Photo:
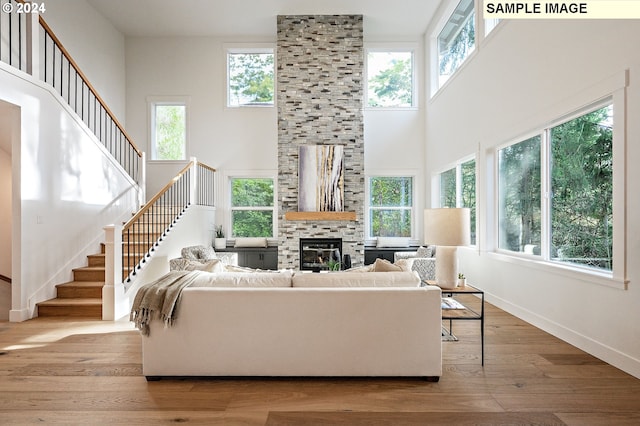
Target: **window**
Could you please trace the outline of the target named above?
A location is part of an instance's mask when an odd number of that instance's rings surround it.
[[[474,0],[461,0],[452,13],[437,37],[438,67],[438,87],[442,86],[455,72],[465,60],[473,51],[475,47],[475,21]]]
[[[274,237],[274,179],[270,178],[230,178],[231,190],[231,237]]]
[[[369,49],[367,55],[367,106],[372,107],[405,108],[414,106],[414,55],[413,50],[404,51],[376,50]]]
[[[449,207],[447,208],[465,207],[470,209],[470,232],[472,245],[476,245],[476,162],[474,158],[457,164],[456,167],[447,170],[439,174],[439,207]]]
[[[456,168],[452,168],[440,174],[440,207],[456,208]]]
[[[499,240],[498,247],[507,250],[532,254],[534,249],[539,250],[541,241],[541,136],[535,136],[526,140],[507,147],[500,150],[498,155],[499,169],[498,195],[499,201]]]
[[[612,270],[613,203],[612,106],[609,105],[549,129],[551,173],[551,259],[608,270]]]
[[[185,102],[151,102],[151,160],[186,160],[186,135],[187,107]]]
[[[228,48],[227,53],[227,106],[232,107],[259,106],[274,106],[274,54],[272,48],[256,48],[252,49],[240,48]]]
[[[412,233],[414,189],[413,177],[398,176],[388,177],[377,176],[369,178],[369,237],[411,237]]]
[[[609,103],[596,105],[580,115],[543,130],[539,135],[501,149],[498,153],[499,187],[499,245],[500,249],[537,255],[549,260],[611,271],[613,266],[613,109]]]

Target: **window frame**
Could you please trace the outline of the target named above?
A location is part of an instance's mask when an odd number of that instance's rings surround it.
[[[250,44],[238,43],[228,43],[223,45],[224,57],[224,73],[225,77],[224,82],[224,96],[225,108],[232,110],[247,108],[275,108],[277,99],[277,84],[276,77],[277,63],[276,46],[271,43],[254,43]],[[273,70],[273,102],[270,104],[253,104],[231,105],[230,68],[229,54],[264,54],[266,53],[272,54],[274,59]]]
[[[626,250],[627,243],[626,228],[626,165],[625,161],[626,141],[626,93],[625,89],[628,84],[628,72],[624,72],[622,80],[617,75],[603,83],[604,86],[614,86],[602,96],[592,97],[590,101],[583,102],[581,106],[571,109],[570,113],[562,115],[541,125],[537,129],[494,148],[490,154],[492,167],[493,187],[493,206],[489,246],[489,253],[502,260],[542,269],[551,269],[568,277],[620,289],[628,289]],[[613,169],[613,229],[612,270],[604,270],[551,259],[549,250],[551,233],[550,226],[550,176],[549,161],[550,157],[548,131],[552,128],[610,104],[613,109],[613,139],[612,143]],[[527,139],[536,135],[541,135],[541,149],[542,153],[541,166],[541,244],[540,255],[536,255],[506,250],[498,248],[499,216],[498,184],[499,180],[498,155],[499,150]]]
[[[183,163],[189,159],[189,127],[190,97],[184,96],[148,96],[147,100],[149,139],[148,143],[150,155],[148,161],[153,162],[170,163],[172,162]],[[157,154],[156,139],[156,106],[185,106],[185,130],[184,155],[184,159],[170,159],[168,160],[155,158]]]
[[[228,215],[228,219],[225,223],[225,234],[228,240],[234,241],[237,237],[233,236],[233,211],[250,211],[254,210],[261,211],[272,211],[272,236],[266,237],[269,242],[275,241],[278,237],[278,209],[277,202],[278,198],[277,193],[277,173],[265,172],[263,173],[254,171],[236,172],[232,172],[226,175],[225,179],[226,185],[226,189],[225,193],[228,201],[225,204]],[[232,183],[234,179],[271,179],[273,182],[273,206],[268,206],[234,207],[233,202]]]
[[[431,97],[433,97],[455,77],[478,51],[481,38],[478,33],[480,15],[478,12],[479,8],[476,0],[471,0],[474,17],[472,19],[474,27],[474,47],[463,60],[449,76],[446,80],[442,81],[440,73],[440,57],[439,38],[442,31],[450,21],[453,14],[461,2],[466,0],[457,0],[449,3],[444,10],[437,24],[434,28],[430,35],[431,80]]]
[[[412,207],[397,207],[397,209],[407,210],[410,210],[411,216],[411,234],[409,238],[410,241],[417,241],[416,236],[417,227],[416,218],[417,218],[416,211],[418,202],[417,195],[418,194],[417,189],[418,185],[417,174],[397,171],[399,172],[374,173],[365,176],[366,183],[365,188],[366,209],[365,220],[365,227],[366,239],[370,241],[376,241],[378,236],[371,235],[371,214],[372,210],[381,210],[396,209],[394,206],[373,207],[370,202],[371,198],[371,182],[372,178],[412,178]]]
[[[418,57],[419,51],[417,43],[374,43],[365,45],[364,60],[364,79],[365,83],[364,92],[364,105],[366,110],[377,111],[385,111],[398,110],[405,111],[418,109],[419,101],[419,82],[418,77],[420,58]],[[411,52],[412,82],[412,101],[410,106],[369,106],[369,77],[368,73],[369,69],[369,52],[377,53],[396,52]]]

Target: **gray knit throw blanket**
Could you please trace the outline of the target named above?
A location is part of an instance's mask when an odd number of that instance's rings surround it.
[[[157,314],[166,326],[170,326],[175,322],[180,298],[183,289],[192,284],[197,277],[203,272],[199,271],[172,271],[155,281],[141,287],[138,291],[134,299],[130,316],[130,320],[134,322],[136,327],[141,331],[143,335],[148,336],[150,331],[148,326]]]

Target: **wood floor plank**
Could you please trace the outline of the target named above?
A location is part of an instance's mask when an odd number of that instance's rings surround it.
[[[266,426],[342,425],[361,426],[420,426],[424,425],[439,426],[516,425],[537,425],[560,426],[566,424],[552,413],[488,413],[484,412],[448,413],[430,413],[420,412],[404,413],[370,412],[365,413],[359,412],[271,412],[267,420]]]

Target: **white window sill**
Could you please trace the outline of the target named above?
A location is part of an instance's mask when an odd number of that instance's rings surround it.
[[[579,267],[563,263],[544,260],[536,256],[521,255],[517,255],[498,252],[488,252],[487,255],[491,258],[499,261],[511,263],[526,267],[551,273],[578,280],[584,281],[595,284],[627,291],[628,280],[614,277],[611,272],[594,270]]]

